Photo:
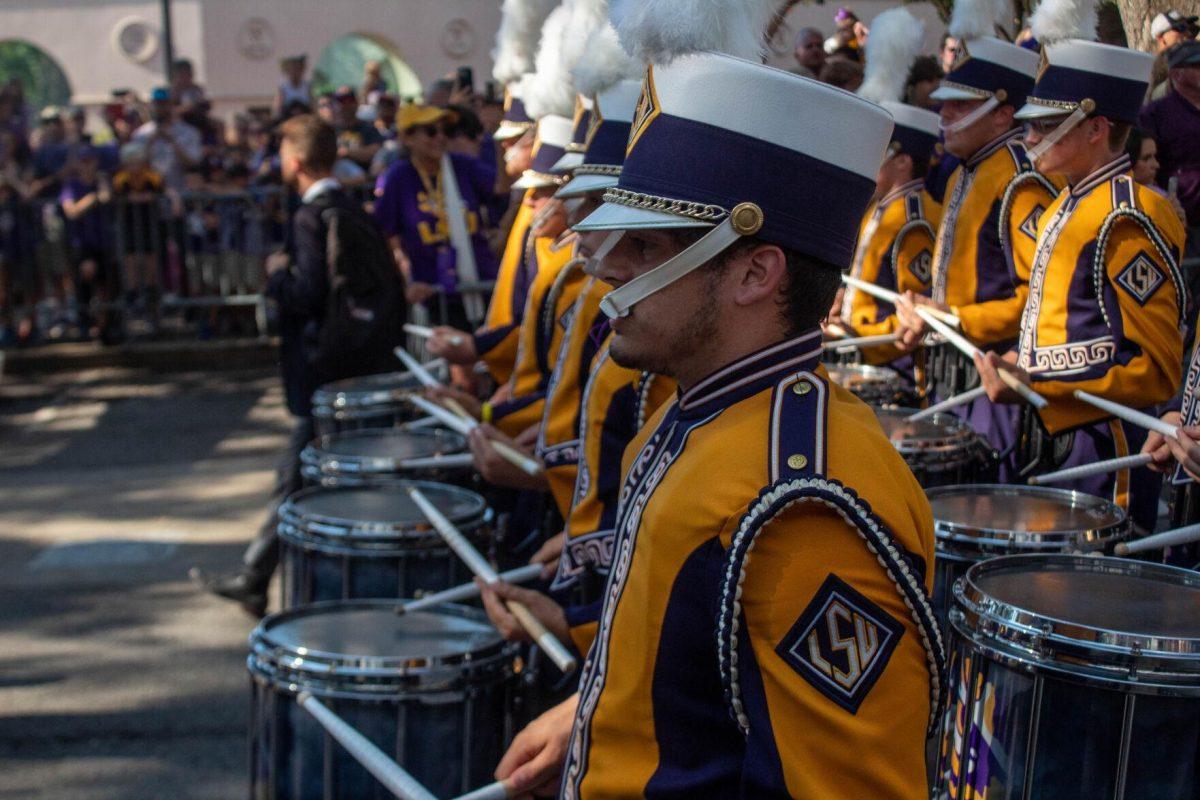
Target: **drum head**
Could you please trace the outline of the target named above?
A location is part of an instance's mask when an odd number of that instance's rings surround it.
[[[280,514],[288,518],[297,517],[301,524],[340,527],[350,529],[362,528],[406,530],[414,527],[431,528],[427,519],[408,494],[405,487],[416,486],[434,506],[453,523],[460,524],[475,521],[485,514],[486,503],[483,497],[473,492],[446,484],[414,481],[399,481],[389,484],[372,486],[306,489],[292,496]]]
[[[935,533],[940,545],[952,544],[979,548],[979,556],[1003,552],[1093,550],[1127,534],[1129,524],[1125,511],[1107,500],[1078,492],[1042,487],[982,484],[934,488],[927,492],[935,521]]]
[[[350,378],[321,385],[313,395],[313,405],[318,407],[343,408],[378,405],[401,400],[422,385],[410,372],[392,372]]]
[[[994,559],[972,566],[956,586],[952,624],[988,649],[1008,657],[1111,682],[1149,686],[1168,684],[1189,686],[1200,694],[1200,585],[1200,574],[1189,570],[1123,559],[1064,555],[1024,555]]]
[[[826,369],[830,377],[834,382],[851,391],[857,393],[858,389],[869,387],[873,390],[880,388],[891,388],[899,386],[899,376],[889,369],[863,364],[844,364],[832,365],[826,364]]]
[[[973,431],[967,424],[952,415],[939,413],[931,417],[913,421],[908,418],[920,409],[900,408],[875,408],[876,415],[885,433],[900,452],[917,451],[940,447],[967,447],[973,438]]]
[[[397,462],[408,459],[429,457],[466,451],[466,439],[457,433],[441,430],[419,431],[406,431],[381,429],[338,434],[322,437],[310,444],[307,460],[314,462],[335,459],[339,462],[354,462],[377,465],[374,469],[395,469]]]

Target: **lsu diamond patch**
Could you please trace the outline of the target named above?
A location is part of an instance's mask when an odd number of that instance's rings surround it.
[[[928,248],[921,250],[909,263],[907,267],[911,274],[922,284],[928,284],[932,276],[932,254]]]
[[[1116,279],[1117,283],[1136,299],[1140,305],[1144,305],[1165,280],[1164,275],[1145,251],[1142,251],[1121,270]]]
[[[835,575],[830,574],[800,617],[776,648],[776,653],[821,693],[854,715],[884,669],[903,633],[903,628],[899,622]]]
[[[1033,209],[1020,224],[1019,230],[1033,240],[1037,241],[1037,225],[1046,208],[1039,204]]]

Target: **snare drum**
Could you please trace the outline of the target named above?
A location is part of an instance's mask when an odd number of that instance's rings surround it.
[[[941,800],[961,798],[1043,800],[1075,798],[1114,798],[1128,800],[1194,800],[1200,796],[1200,639],[1200,574],[1167,566],[1117,559],[1062,555],[1027,555],[994,559],[971,567],[954,589],[949,707],[943,719],[934,797]]]
[[[312,399],[314,423],[318,436],[369,428],[390,428],[420,416],[406,398],[420,389],[422,384],[409,372],[395,372],[370,375],[341,380],[323,385],[314,392]]]
[[[399,481],[369,486],[304,489],[288,498],[280,508],[278,531],[282,548],[281,556],[284,606],[288,607],[322,600],[413,597],[420,592],[438,591],[471,580],[471,573],[445,544],[407,493],[405,486],[417,486],[438,509],[484,552],[492,516],[482,496],[456,486],[423,482]]]
[[[308,445],[301,453],[301,472],[306,485],[347,486],[404,478],[467,485],[475,474],[469,465],[439,465],[438,460],[448,456],[458,457],[468,455],[466,440],[459,434],[439,429],[417,431],[396,429],[355,431],[319,437]]]
[[[893,370],[887,368],[862,364],[826,364],[825,366],[831,380],[854,394],[868,404],[874,406],[892,406],[902,402],[906,397],[900,375]]]
[[[511,732],[507,712],[513,687],[514,645],[506,645],[481,611],[448,604],[399,616],[392,601],[352,601],[315,604],[267,616],[251,635],[248,665],[251,676],[251,797],[257,800],[381,800],[392,796],[296,702],[296,694],[306,690],[389,755],[438,797],[453,797],[489,782]]]
[[[908,418],[919,410],[908,408],[876,408],[875,412],[882,428],[910,468],[920,485],[925,488],[976,482],[985,476],[991,461],[989,449],[970,426],[953,415],[939,413],[925,419],[913,421]]]
[[[1043,487],[981,484],[935,488],[926,492],[933,511],[936,549],[934,607],[944,622],[948,611],[952,584],[973,564],[997,556],[1026,553],[1087,553],[1108,550],[1130,535],[1131,527],[1126,511],[1108,500],[1074,491]]]

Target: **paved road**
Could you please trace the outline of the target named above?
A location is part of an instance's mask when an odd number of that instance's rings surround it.
[[[193,563],[218,569],[234,564],[261,515],[277,451],[286,438],[287,416],[272,372],[257,368],[170,374],[111,368],[0,381],[0,798],[54,800],[223,800],[246,796],[247,679],[244,664],[245,640],[254,622],[232,606],[196,592],[185,575]]]

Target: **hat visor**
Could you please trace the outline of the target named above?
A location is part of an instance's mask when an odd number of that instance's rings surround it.
[[[551,167],[552,171],[558,172],[562,172],[574,169],[582,164],[584,160],[584,154],[581,152],[567,152]]]
[[[572,228],[577,231],[591,231],[712,227],[714,223],[702,221],[688,217],[657,211],[635,208],[619,204],[605,202],[587,217]]]
[[[416,127],[433,124],[443,120],[448,120],[452,122],[457,119],[457,115],[447,109],[437,108],[427,108],[422,110],[419,114],[409,116],[403,120],[403,126],[402,131],[406,132]],[[401,116],[404,116],[404,112],[400,111]]]
[[[555,197],[565,199],[580,197],[588,194],[613,188],[618,185],[618,178],[614,176],[598,175],[588,175],[577,175],[555,193]]]
[[[556,180],[551,176],[531,171],[526,171],[521,177],[513,183],[511,188],[515,190],[520,190],[552,187],[560,185],[561,181]]]
[[[1035,103],[1027,103],[1014,114],[1014,119],[1025,120],[1043,119],[1057,117],[1065,117],[1071,113],[1070,110],[1065,110],[1060,107],[1048,106]]]
[[[498,127],[497,131],[493,134],[493,138],[497,140],[503,140],[516,138],[522,135],[532,127],[531,124],[521,124],[502,121]]]
[[[953,86],[942,85],[930,94],[930,98],[937,101],[960,100],[982,100],[990,96],[989,93],[983,90],[969,90]]]

